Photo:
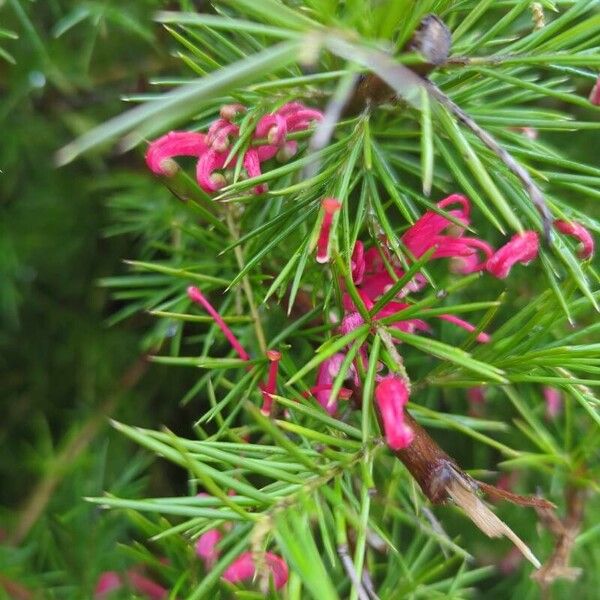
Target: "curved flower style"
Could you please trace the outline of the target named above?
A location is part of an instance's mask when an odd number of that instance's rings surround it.
[[[228,156],[233,141],[239,137],[239,126],[232,121],[237,115],[247,110],[241,103],[221,106],[220,117],[211,124],[206,134],[191,132],[173,131],[152,142],[146,154],[146,163],[153,173],[167,177],[174,175],[178,167],[173,159],[179,156],[191,156],[197,158],[196,178],[199,185],[206,193],[213,193],[225,185],[226,178],[216,171],[226,168],[233,168],[237,161],[237,155]],[[322,112],[308,108],[298,102],[290,102],[272,113],[263,116],[257,124],[252,137],[255,142],[242,156],[242,163],[249,178],[261,176],[261,163],[276,157],[280,160],[287,160],[296,153],[297,142],[285,140],[288,133],[307,129],[313,121],[322,120]],[[253,189],[256,194],[264,193],[267,189],[266,184],[259,184]],[[266,145],[258,140],[266,140]]]
[[[594,255],[594,241],[592,236],[588,230],[582,225],[576,222],[569,222],[562,220],[557,220],[554,222],[554,226],[559,232],[573,237],[580,241],[580,245],[578,251],[578,256],[583,260],[588,260]]]
[[[399,450],[407,447],[413,441],[414,433],[412,429],[404,423],[404,408],[408,401],[409,391],[406,381],[394,375],[390,375],[380,380],[375,389],[375,400],[379,409],[383,423],[385,438],[388,445],[392,450]]]
[[[176,163],[172,159],[179,156],[184,156],[201,157],[209,148],[204,134],[192,132],[181,132],[173,131],[154,141],[150,146],[146,154],[146,162],[151,171],[157,175],[170,176],[174,174],[178,168]]]

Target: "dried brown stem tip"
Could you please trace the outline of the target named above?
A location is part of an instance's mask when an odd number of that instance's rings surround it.
[[[536,508],[540,522],[556,537],[556,543],[554,551],[548,560],[532,577],[540,586],[545,591],[555,580],[560,578],[573,581],[578,578],[581,573],[581,569],[569,566],[570,556],[573,546],[580,529],[583,518],[584,510],[585,495],[583,491],[570,488],[566,493],[567,514],[564,520],[559,519],[553,510],[545,508]]]
[[[395,455],[400,459],[417,482],[428,499],[435,504],[442,504],[450,500],[460,507],[479,529],[492,538],[505,536],[512,541],[519,550],[537,569],[541,564],[529,548],[476,494],[481,490],[492,498],[506,500],[522,506],[534,506],[541,510],[549,510],[554,505],[541,498],[524,497],[500,490],[490,485],[479,482],[464,473],[453,459],[447,455],[420,425],[406,411],[405,422],[414,432],[414,440],[407,448],[395,451]]]

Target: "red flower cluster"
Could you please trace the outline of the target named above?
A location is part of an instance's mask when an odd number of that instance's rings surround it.
[[[432,250],[431,259],[451,258],[453,271],[463,274],[484,271],[498,278],[506,278],[516,263],[527,264],[536,258],[539,250],[539,238],[535,231],[527,231],[514,235],[507,244],[496,250],[483,240],[463,235],[470,222],[470,202],[465,196],[454,194],[437,203],[438,209],[445,209],[452,219],[429,210],[400,237],[409,263]],[[362,242],[357,240],[351,257],[352,280],[366,309],[372,311],[378,300],[392,288],[405,272],[393,255],[387,249],[386,244],[366,250]],[[412,441],[412,433],[403,421],[403,408],[409,397],[409,381],[395,376],[378,376],[375,397],[383,422],[387,443],[395,450],[405,447]],[[418,273],[372,316],[373,320],[394,316],[391,326],[405,332],[430,331],[429,325],[421,319],[402,319],[402,312],[411,305],[402,301],[409,293],[419,291],[425,287],[426,279]],[[333,382],[339,373],[346,354],[339,352],[324,361],[318,371],[316,385],[311,391],[319,403],[332,415],[336,412],[338,399],[351,397],[351,390],[342,388],[338,398],[332,397]],[[581,242],[579,254],[582,259],[588,259],[593,255],[594,245],[590,234],[581,224],[556,221],[555,228],[560,232],[574,237]],[[317,261],[322,262],[330,243],[332,218],[327,218],[331,213],[330,206],[338,210],[342,207],[336,199],[328,198],[323,203],[325,213],[317,246]],[[344,336],[364,323],[349,293],[345,292],[342,300],[345,313],[338,331]],[[474,325],[451,314],[443,314],[437,316],[470,332],[475,331]],[[357,364],[348,369],[346,377],[357,381]],[[486,332],[477,334],[477,342],[486,343],[491,338]],[[362,348],[358,360],[366,361],[366,351]]]
[[[174,131],[159,138],[151,143],[146,154],[146,164],[157,175],[172,176],[178,168],[173,158],[180,156],[190,156],[198,159],[196,167],[196,178],[199,186],[207,193],[212,193],[225,185],[225,177],[218,170],[235,167],[237,159],[235,155],[228,160],[232,141],[239,136],[239,126],[233,121],[237,115],[247,110],[242,104],[224,105],[220,112],[220,118],[212,123],[206,134],[196,132]],[[309,108],[298,102],[290,102],[272,113],[265,115],[258,121],[252,137],[255,143],[246,150],[242,158],[242,163],[248,177],[253,178],[261,175],[261,163],[275,157],[282,161],[288,159],[297,152],[297,142],[285,140],[288,133],[306,130],[313,121],[322,119],[322,112]],[[264,183],[253,188],[256,194],[264,193],[268,188]]]

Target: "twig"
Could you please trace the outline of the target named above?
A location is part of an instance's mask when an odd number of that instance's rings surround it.
[[[352,560],[350,556],[346,545],[339,545],[337,549],[341,562],[348,576],[352,582],[357,592],[359,600],[372,600],[369,596],[357,574]]]
[[[561,578],[573,581],[581,575],[581,569],[569,566],[571,552],[582,523],[584,511],[585,491],[569,487],[565,493],[567,507],[565,520],[559,519],[555,512],[542,508],[536,509],[541,522],[552,534],[556,539],[555,549],[546,563],[536,572],[531,577],[538,583],[545,595],[549,586],[556,580]]]
[[[434,504],[443,504],[451,500],[460,507],[479,529],[492,538],[505,536],[510,539],[521,552],[536,568],[540,568],[540,563],[525,543],[511,530],[509,526],[496,516],[478,496],[477,492],[481,490],[489,494],[492,489],[494,497],[510,501],[520,505],[530,506],[531,505],[548,510],[554,506],[542,498],[521,497],[515,494],[504,494],[492,486],[477,481],[462,471],[455,461],[449,457],[409,413],[405,411],[405,423],[412,428],[414,435],[413,441],[407,448],[395,451],[395,455],[400,459],[417,482],[428,499]]]

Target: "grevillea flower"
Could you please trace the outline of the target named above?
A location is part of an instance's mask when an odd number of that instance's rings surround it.
[[[172,159],[179,156],[186,156],[199,157],[205,153],[208,149],[208,145],[204,134],[192,132],[177,131],[173,131],[155,140],[150,146],[146,154],[146,162],[151,171],[158,175],[171,176],[177,171],[177,165]]]
[[[332,397],[331,392],[333,387],[333,383],[339,372],[342,364],[345,358],[345,354],[341,353],[336,353],[321,363],[317,373],[316,384],[311,390],[311,392],[323,408],[331,415],[337,413],[337,403],[338,399],[348,399],[351,395],[351,391],[344,388],[341,389],[338,397]],[[356,372],[352,365],[348,370],[347,377],[355,376]]]
[[[467,390],[467,397],[469,404],[469,413],[473,416],[481,416],[483,412],[483,408],[485,404],[485,388],[482,386],[475,386],[477,387],[472,387]]]
[[[217,548],[218,543],[222,540],[222,533],[217,529],[211,529],[200,536],[195,544],[196,553],[203,561],[207,570],[211,569],[217,561],[219,557],[219,552]]]
[[[325,198],[322,202],[323,218],[317,243],[316,261],[320,263],[325,263],[329,261],[329,255],[330,235],[333,218],[336,212],[340,210],[341,204],[336,198]]]
[[[99,599],[103,598],[112,592],[122,587],[122,581],[120,575],[114,571],[105,571],[100,576],[97,582],[94,592],[94,598]]]
[[[265,353],[270,362],[267,383],[262,387],[263,401],[263,405],[261,409],[262,413],[266,415],[270,415],[273,401],[272,395],[276,393],[277,379],[279,363],[281,358],[281,352],[270,350]]]
[[[244,552],[232,563],[228,567],[223,574],[222,578],[231,583],[237,583],[253,579],[256,573],[256,568],[254,559],[252,553],[248,552]],[[288,581],[289,572],[286,562],[279,556],[270,552],[266,552],[261,559],[269,570],[269,575],[272,576],[275,587],[279,591]]]
[[[590,259],[594,253],[594,241],[592,236],[588,230],[584,226],[577,222],[569,222],[562,220],[554,220],[554,226],[559,232],[573,237],[580,241],[580,245],[578,251],[578,256],[583,260]]]
[[[589,100],[593,105],[600,106],[600,77],[599,75],[591,91],[589,96]]]
[[[114,571],[107,571],[101,574],[95,588],[94,597],[97,600],[101,600],[114,591],[122,588],[127,583],[134,592],[150,600],[164,600],[168,595],[168,590],[140,573],[135,569],[130,569],[123,577]]]
[[[503,279],[507,277],[512,267],[517,263],[527,264],[537,257],[539,246],[539,238],[537,233],[533,231],[525,231],[525,232],[514,235],[509,242],[499,249],[494,254],[487,262],[486,267],[487,271],[496,277]]]
[[[546,417],[551,420],[556,418],[562,410],[562,395],[559,389],[548,386],[544,386],[543,393],[546,405]]]
[[[127,572],[127,577],[132,588],[137,592],[152,600],[162,600],[168,597],[168,590],[155,582],[146,577],[135,570],[131,570]]]
[[[383,423],[385,438],[388,445],[392,450],[399,450],[407,447],[412,441],[414,437],[414,433],[412,429],[404,423],[404,408],[408,402],[409,392],[406,381],[394,375],[390,375],[380,380],[375,389],[375,400],[379,409]]]
[[[206,134],[191,132],[172,132],[152,142],[146,155],[147,166],[156,174],[170,176],[176,172],[177,166],[173,158],[180,156],[190,156],[198,158],[196,169],[196,178],[199,186],[207,193],[215,192],[226,184],[226,179],[223,174],[216,172],[222,169],[233,169],[237,161],[237,155],[229,156],[229,150],[235,138],[239,138],[239,127],[233,120],[237,115],[247,110],[241,103],[221,106],[220,117],[211,124]],[[258,122],[252,136],[252,144],[242,156],[242,163],[248,177],[253,178],[261,175],[261,163],[276,156],[280,161],[289,160],[297,151],[297,142],[285,140],[288,133],[307,129],[313,121],[322,119],[321,111],[308,108],[297,102],[291,102],[272,113],[263,116]],[[267,190],[266,184],[261,184],[254,187],[254,193],[260,194]],[[266,139],[266,144],[256,141]]]

